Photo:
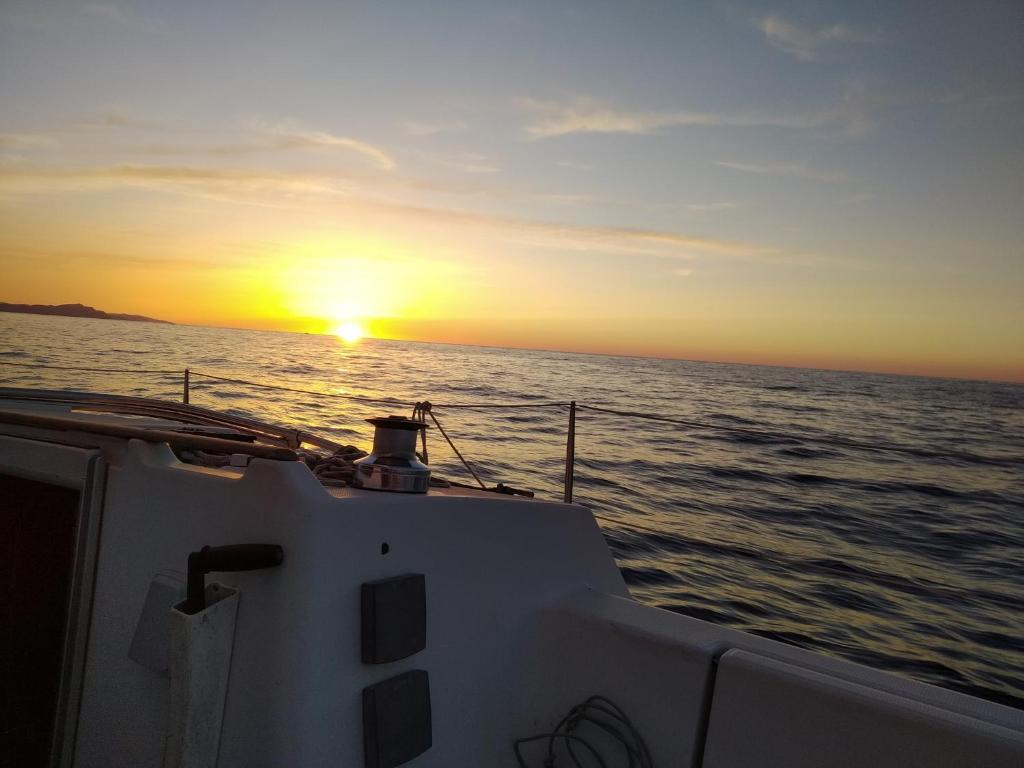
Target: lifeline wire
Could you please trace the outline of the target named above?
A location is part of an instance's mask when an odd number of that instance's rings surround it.
[[[600,406],[577,403],[577,408],[617,416],[662,422],[692,429],[746,435],[758,438],[782,440],[811,440],[836,446],[871,452],[890,452],[937,459],[952,458],[999,466],[1024,465],[1024,456],[991,456],[958,451],[934,451],[897,445],[884,445],[865,443],[834,436],[803,436],[738,427],[709,424],[645,412],[623,410]],[[414,403],[390,399],[378,399],[340,393],[322,392],[255,382],[242,379],[219,376],[189,369],[191,375],[242,385],[309,395],[345,399],[358,402],[399,407],[415,407]],[[490,409],[567,408],[569,403],[547,401],[534,403],[463,403],[433,404],[436,409]],[[0,360],[0,365],[35,368],[102,373],[127,373],[173,375],[183,371],[94,368],[21,363]]]
[[[183,370],[154,370],[132,369],[90,368],[71,366],[64,366],[40,364],[20,363],[0,360],[0,364],[26,368],[36,368],[84,372],[105,373],[126,373],[149,374],[159,374],[170,375],[181,374]]]
[[[577,403],[577,408],[613,415],[664,422],[693,429],[713,430],[762,438],[800,441],[809,440],[867,451],[885,451],[932,458],[957,458],[974,462],[1000,465],[1011,464],[1024,464],[1024,457],[1002,457],[954,451],[939,452],[896,445],[880,445],[864,443],[833,436],[797,436],[774,432],[749,429],[741,427],[712,425],[648,413],[614,409]]]
[[[237,384],[296,393],[345,399],[371,404],[377,404],[401,407],[415,407],[415,403],[391,399],[377,399],[356,395],[308,390],[254,382],[242,379],[219,376],[190,369],[190,375],[202,377]],[[541,403],[461,403],[433,404],[435,408],[450,409],[491,409],[564,407],[568,404],[557,402],[543,402]],[[180,373],[178,370],[169,373]]]

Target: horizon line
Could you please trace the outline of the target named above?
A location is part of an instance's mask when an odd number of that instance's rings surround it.
[[[551,353],[644,360],[658,360],[689,363],[773,368],[804,371],[855,374],[870,376],[894,376],[942,381],[953,381],[1024,386],[1024,378],[1000,379],[887,371],[864,369],[786,364],[766,362],[758,363],[733,360],[715,360],[669,356],[587,351],[546,347],[508,346],[490,344],[417,339],[391,338],[365,335],[357,344],[363,341],[377,341],[437,345],[485,349]],[[334,333],[291,330],[275,328],[257,328],[226,325],[165,321],[154,318],[145,321],[160,325],[258,332],[331,337],[338,338]],[[32,314],[37,317],[61,318],[71,320],[90,320],[104,322],[141,322],[116,318],[96,318],[28,313],[4,312],[2,314]]]

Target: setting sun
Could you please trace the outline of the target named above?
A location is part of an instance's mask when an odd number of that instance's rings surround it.
[[[345,342],[349,344],[354,343],[362,339],[365,333],[362,327],[357,322],[344,322],[334,327],[331,332]]]

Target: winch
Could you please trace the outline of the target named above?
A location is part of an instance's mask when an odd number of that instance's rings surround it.
[[[425,423],[399,416],[386,416],[366,420],[375,427],[372,451],[369,455],[354,462],[355,473],[351,484],[355,487],[367,489],[409,493],[425,493],[429,488],[430,468],[420,460],[416,453],[416,440],[421,430],[428,428]]]

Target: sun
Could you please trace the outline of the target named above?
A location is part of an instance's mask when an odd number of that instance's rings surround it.
[[[362,327],[357,322],[347,321],[334,326],[331,332],[347,344],[352,344],[358,341],[364,337],[365,333]]]

